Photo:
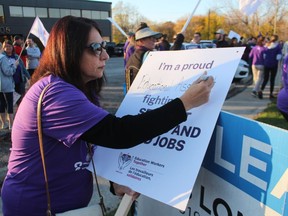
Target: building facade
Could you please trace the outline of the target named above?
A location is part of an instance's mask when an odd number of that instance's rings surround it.
[[[112,41],[112,27],[110,21],[106,18],[112,16],[111,11],[111,2],[92,1],[84,0],[12,0],[0,0],[0,43],[5,39],[12,39],[14,35],[20,35],[27,37],[36,16],[38,16],[46,29],[49,32],[56,21],[62,17],[70,15],[89,18],[95,20],[99,24],[104,40],[108,41]]]

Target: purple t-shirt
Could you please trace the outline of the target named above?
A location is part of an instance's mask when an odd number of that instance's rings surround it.
[[[273,43],[265,49],[264,54],[264,66],[269,68],[273,68],[278,66],[278,61],[280,60],[277,60],[277,55],[281,55],[282,54],[282,50],[280,44],[276,43]]]
[[[131,43],[127,40],[125,43],[124,47],[123,47],[125,55],[124,60],[124,66],[126,69],[126,65],[131,55],[134,53],[135,49],[134,45],[130,44]]]
[[[288,53],[283,61],[282,76],[283,87],[279,93],[278,92],[277,101],[277,106],[279,110],[288,114]]]
[[[8,172],[2,190],[3,209],[4,215],[20,215],[24,213],[28,215],[45,215],[47,204],[43,170],[39,148],[37,129],[37,104],[39,96],[43,88],[49,83],[53,83],[46,92],[43,99],[42,112],[42,117],[43,139],[47,173],[49,182],[51,200],[53,213],[86,206],[89,202],[93,191],[93,179],[91,173],[85,169],[89,163],[89,159],[87,152],[86,142],[79,138],[83,133],[103,119],[109,113],[104,110],[91,103],[83,93],[74,86],[57,77],[52,76],[48,76],[35,83],[29,90],[23,99],[16,114],[13,126],[12,135],[12,145],[8,168]]]
[[[265,47],[257,45],[255,46],[254,46],[250,52],[249,57],[250,58],[252,58],[252,65],[264,65],[264,55]]]

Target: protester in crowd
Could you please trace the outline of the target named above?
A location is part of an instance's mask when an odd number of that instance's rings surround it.
[[[38,67],[40,58],[41,56],[41,52],[39,48],[37,47],[32,38],[28,38],[27,41],[27,48],[26,46],[27,54],[27,62],[26,67],[31,77],[34,72],[34,70]]]
[[[257,40],[258,39],[253,36],[251,37],[247,40],[247,44],[243,43],[244,46],[245,44],[245,48],[246,47],[242,56],[242,59],[246,61],[249,65],[249,73],[252,74],[253,74],[252,69],[252,58],[249,58],[249,56],[250,52],[255,45],[256,45]]]
[[[252,58],[252,63],[253,81],[254,85],[251,95],[257,97],[257,95],[259,99],[263,99],[263,94],[260,88],[263,81],[264,71],[264,56],[265,46],[264,48],[265,38],[262,36],[258,36],[256,44],[257,45],[253,47],[249,55],[250,58]]]
[[[190,43],[195,44],[200,44],[201,38],[201,33],[199,32],[195,32],[193,36],[193,38]]]
[[[1,125],[1,129],[7,129],[7,128],[11,129],[13,124],[14,115],[13,114],[13,94],[15,86],[14,87],[13,75],[16,71],[16,68],[18,64],[18,61],[13,62],[9,62],[8,58],[6,56],[3,52],[3,48],[5,46],[6,40],[3,45],[3,47],[1,42],[0,43],[0,111]],[[8,114],[8,119],[9,123],[7,125],[6,122],[6,111]]]
[[[242,45],[246,44],[247,41],[246,40],[243,36],[241,36],[238,43],[239,46],[244,46]]]
[[[126,65],[125,79],[126,85],[126,91],[128,91],[130,87],[145,59],[149,52],[155,50],[156,43],[157,39],[161,37],[162,35],[161,33],[152,31],[146,23],[142,22],[141,22],[135,33],[135,42],[136,40],[135,47],[135,51],[128,61]],[[174,42],[170,50],[181,50],[184,39],[184,33],[178,33],[177,35],[173,37]]]
[[[269,98],[271,99],[276,97],[273,94],[275,82],[275,78],[277,74],[278,66],[278,62],[281,60],[282,56],[282,49],[278,42],[278,35],[273,35],[270,40],[266,45],[267,49],[265,49],[264,56],[264,78],[263,82],[261,86],[261,90],[264,91],[266,85],[270,77],[270,91]]]
[[[251,48],[252,49],[255,45],[256,47],[257,39],[257,38],[253,36],[249,38],[247,43]]]
[[[170,49],[171,50],[181,50],[182,48],[185,37],[185,32],[181,32],[183,33],[179,33],[173,37],[173,40],[174,42]]]
[[[135,50],[133,54],[129,59],[126,65],[125,79],[126,81],[126,89],[128,90],[130,87],[138,72],[139,71],[144,59],[148,53],[147,51],[153,51],[155,48],[156,43],[157,39],[161,37],[162,35],[161,33],[152,31],[146,23],[142,22],[141,22],[140,26],[137,29],[135,33],[135,42],[136,40],[135,46],[136,44]]]
[[[161,33],[152,31],[146,23],[142,22],[141,22],[135,33],[135,51],[128,61],[126,65],[125,79],[126,85],[126,90],[127,92],[130,87],[145,59],[149,52],[155,50],[157,39],[159,39],[162,35]],[[184,39],[184,33],[180,33],[175,36],[175,39],[173,45],[170,50],[181,50]]]
[[[182,96],[171,101],[159,108],[139,115],[129,115],[121,117],[116,117],[110,114],[105,110],[98,106],[98,98],[105,80],[104,75],[105,64],[109,57],[105,49],[105,45],[98,24],[93,20],[81,17],[66,16],[58,20],[51,30],[48,42],[38,67],[35,71],[31,81],[31,86],[22,101],[16,115],[12,132],[12,146],[6,178],[3,184],[1,196],[3,203],[3,215],[23,215],[23,210],[26,215],[45,215],[47,207],[45,188],[37,130],[37,119],[36,110],[39,97],[45,86],[50,85],[44,95],[42,103],[42,129],[44,150],[51,201],[52,215],[62,212],[87,206],[91,198],[93,189],[93,176],[86,168],[90,162],[87,143],[93,143],[110,148],[130,148],[170,130],[174,127],[187,119],[187,110],[200,106],[208,101],[214,81],[210,76],[207,81],[196,80]],[[136,198],[139,194],[124,186],[115,188],[115,194],[124,195],[124,192]],[[151,35],[152,31],[146,27],[143,31],[136,33],[136,38],[143,38],[149,33],[151,42],[155,41],[155,32]],[[74,29],[78,29],[77,34]],[[96,152],[98,148],[93,148]]]
[[[123,55],[124,61],[124,68],[126,68],[126,65],[128,60],[133,53],[134,53],[135,49],[135,34],[133,32],[129,32],[128,35],[127,39],[124,45],[123,49],[124,57]]]
[[[288,53],[288,41],[287,41],[283,44],[282,51],[282,55],[285,57]]]
[[[201,33],[199,32],[195,32],[193,36],[193,39],[189,42],[192,44],[197,45],[193,48],[201,48],[201,42],[200,44],[201,38]]]
[[[13,79],[15,84],[15,90],[19,95],[20,93],[20,98],[17,102],[17,105],[19,105],[25,93],[25,87],[28,79],[29,81],[30,77],[30,76],[21,58],[15,53],[13,45],[11,41],[7,40],[4,43],[4,52],[5,54],[9,60],[9,62],[13,63],[19,59],[19,63],[17,66],[16,71],[13,75]]]
[[[14,49],[15,53],[19,56],[21,56],[21,60],[22,60],[25,66],[26,66],[27,51],[25,50],[25,46],[24,37],[19,35],[15,35],[17,36],[14,36],[14,43],[13,41]]]
[[[167,39],[167,34],[163,34],[157,43],[156,42],[155,49],[161,51],[170,50],[171,45],[170,44]]]
[[[238,39],[235,37],[233,37],[230,42],[230,46],[233,47],[238,47],[239,46]]]
[[[286,56],[283,61],[282,74],[282,81],[283,87],[278,94],[277,99],[277,107],[282,114],[284,118],[288,121],[288,54],[286,54]]]
[[[217,48],[225,47],[229,47],[229,45],[227,41],[225,39],[226,36],[224,31],[223,29],[219,29],[214,33],[215,35],[215,40],[213,40],[213,43],[215,43]]]
[[[240,46],[245,47],[245,49],[241,58],[243,60],[244,60],[249,64],[250,59],[249,56],[250,52],[252,48],[248,45],[248,41],[244,38],[244,40],[243,38]],[[252,73],[252,68],[251,71]]]
[[[283,41],[282,50],[282,58],[279,62],[279,64],[278,69],[279,67],[275,80],[276,78],[275,84],[276,86],[276,82],[278,82],[277,84],[279,85],[280,89],[283,87],[283,83],[281,81],[282,72],[283,68],[284,60],[285,57],[288,53],[288,41],[284,42]]]

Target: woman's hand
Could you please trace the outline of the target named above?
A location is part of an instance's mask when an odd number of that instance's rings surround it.
[[[213,88],[214,84],[214,78],[211,76],[206,77],[206,72],[196,80],[186,91],[180,98],[183,103],[184,106],[186,111],[199,106],[203,104],[208,102],[211,90]],[[205,79],[202,78],[205,77]]]
[[[112,183],[114,190],[114,191],[117,196],[121,196],[121,198],[125,194],[132,196],[133,201],[137,199],[139,197],[140,193],[134,191],[128,187],[124,186],[125,185],[120,185],[114,182]]]

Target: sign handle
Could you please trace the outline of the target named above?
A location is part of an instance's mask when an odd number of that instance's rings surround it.
[[[117,29],[126,37],[128,38],[128,36],[121,27],[117,24],[115,20],[114,20],[110,17],[106,18],[113,24],[114,24]]]
[[[115,216],[127,216],[128,213],[133,202],[132,196],[125,194],[121,201],[119,206],[115,214]]]
[[[187,27],[191,20],[199,4],[201,0],[198,0],[198,2],[193,11],[187,20],[181,31],[181,33],[185,32]]]

